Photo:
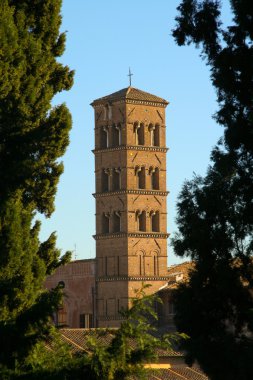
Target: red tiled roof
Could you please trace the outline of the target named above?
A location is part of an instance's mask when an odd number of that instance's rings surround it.
[[[182,366],[173,366],[169,369],[162,369],[152,370],[148,376],[148,380],[208,380],[208,377],[196,366],[190,367],[184,366],[180,365]]]
[[[95,337],[97,342],[104,346],[109,345],[115,334],[116,329],[111,328],[109,329],[90,329],[78,328],[68,329],[64,328],[60,330],[61,335],[63,341],[70,345],[72,351],[76,353],[89,352],[89,347],[88,340],[93,337]],[[182,353],[174,350],[157,349],[157,355],[160,357],[183,357]],[[130,340],[130,344],[133,348],[135,345],[134,339]]]
[[[155,103],[168,104],[168,102],[164,99],[152,94],[143,91],[132,87],[128,87],[113,93],[109,95],[99,98],[95,100],[91,103],[92,106],[120,100],[126,100],[141,101]]]
[[[187,276],[188,272],[195,267],[193,262],[184,262],[179,264],[178,264],[168,267],[168,275],[175,276],[173,275],[181,274],[181,273],[185,276]]]
[[[88,342],[89,338],[96,337],[98,344],[104,345],[108,345],[111,341],[114,336],[116,329],[111,328],[109,329],[86,329],[80,328],[78,329],[61,329],[60,331],[62,338],[62,340],[70,346],[73,353],[82,354],[85,352],[88,353],[90,351]],[[208,380],[207,376],[203,374],[199,367],[195,366],[191,367],[191,368],[183,364],[183,361],[180,365],[174,364],[176,365],[171,364],[171,368],[165,369],[157,369],[149,370],[148,380]],[[168,358],[169,362],[175,358],[183,358],[183,353],[171,350],[167,350],[159,349],[157,352],[159,358],[166,357]],[[134,345],[134,339],[130,344]],[[138,379],[132,378],[132,380],[136,380]]]

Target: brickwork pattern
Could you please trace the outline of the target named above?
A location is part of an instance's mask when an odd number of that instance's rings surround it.
[[[148,291],[154,293],[166,282],[167,270],[167,238],[166,171],[165,108],[168,102],[154,95],[129,87],[113,94],[96,100],[92,104],[95,111],[95,165],[96,191],[94,195],[96,202],[96,259],[97,266],[96,279],[96,292],[97,304],[96,311],[97,327],[116,327],[120,325],[120,308],[129,305],[130,298],[134,296],[134,290],[140,287],[143,282],[152,284]]]

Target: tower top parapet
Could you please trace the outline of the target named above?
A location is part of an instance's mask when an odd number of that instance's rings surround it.
[[[159,104],[160,106],[165,107],[170,103],[164,99],[157,96],[130,86],[126,88],[125,88],[106,96],[96,99],[90,104],[94,107],[111,103],[123,101],[128,103],[157,105]]]

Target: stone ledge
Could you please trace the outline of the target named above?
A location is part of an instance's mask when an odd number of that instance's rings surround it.
[[[95,149],[91,151],[95,154],[98,153],[99,153],[115,151],[126,150],[131,150],[146,151],[161,152],[165,153],[170,149],[166,147],[147,146],[133,145],[121,145],[121,146],[105,148],[103,149]]]
[[[97,277],[96,281],[98,282],[102,282],[121,281],[163,281],[168,281],[170,278],[170,276],[100,276],[102,277]]]
[[[95,240],[99,240],[115,238],[133,237],[140,238],[159,238],[166,239],[171,235],[167,233],[156,233],[144,232],[128,233],[118,232],[120,233],[115,233],[99,234],[93,235],[93,237]]]
[[[105,192],[93,193],[93,197],[96,198],[109,196],[125,194],[134,194],[147,195],[151,195],[168,196],[169,192],[170,191],[152,190],[140,189],[136,190],[132,189],[134,190],[125,190],[111,191]]]

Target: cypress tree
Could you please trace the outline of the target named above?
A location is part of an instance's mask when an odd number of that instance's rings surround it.
[[[35,221],[37,211],[49,218],[54,209],[54,200],[59,179],[64,165],[58,160],[64,153],[69,142],[69,133],[71,126],[71,117],[65,103],[52,108],[51,102],[55,94],[71,88],[73,81],[73,71],[59,62],[57,58],[63,54],[65,43],[65,34],[59,31],[61,23],[61,0],[1,0],[0,5],[0,179],[0,329],[1,343],[0,362],[2,367],[14,368],[17,362],[27,355],[36,342],[46,337],[50,327],[50,317],[58,304],[61,296],[59,288],[49,292],[43,289],[43,282],[46,276],[70,258],[69,252],[60,258],[60,251],[55,247],[56,237],[54,233],[42,244],[39,239],[40,222]]]

